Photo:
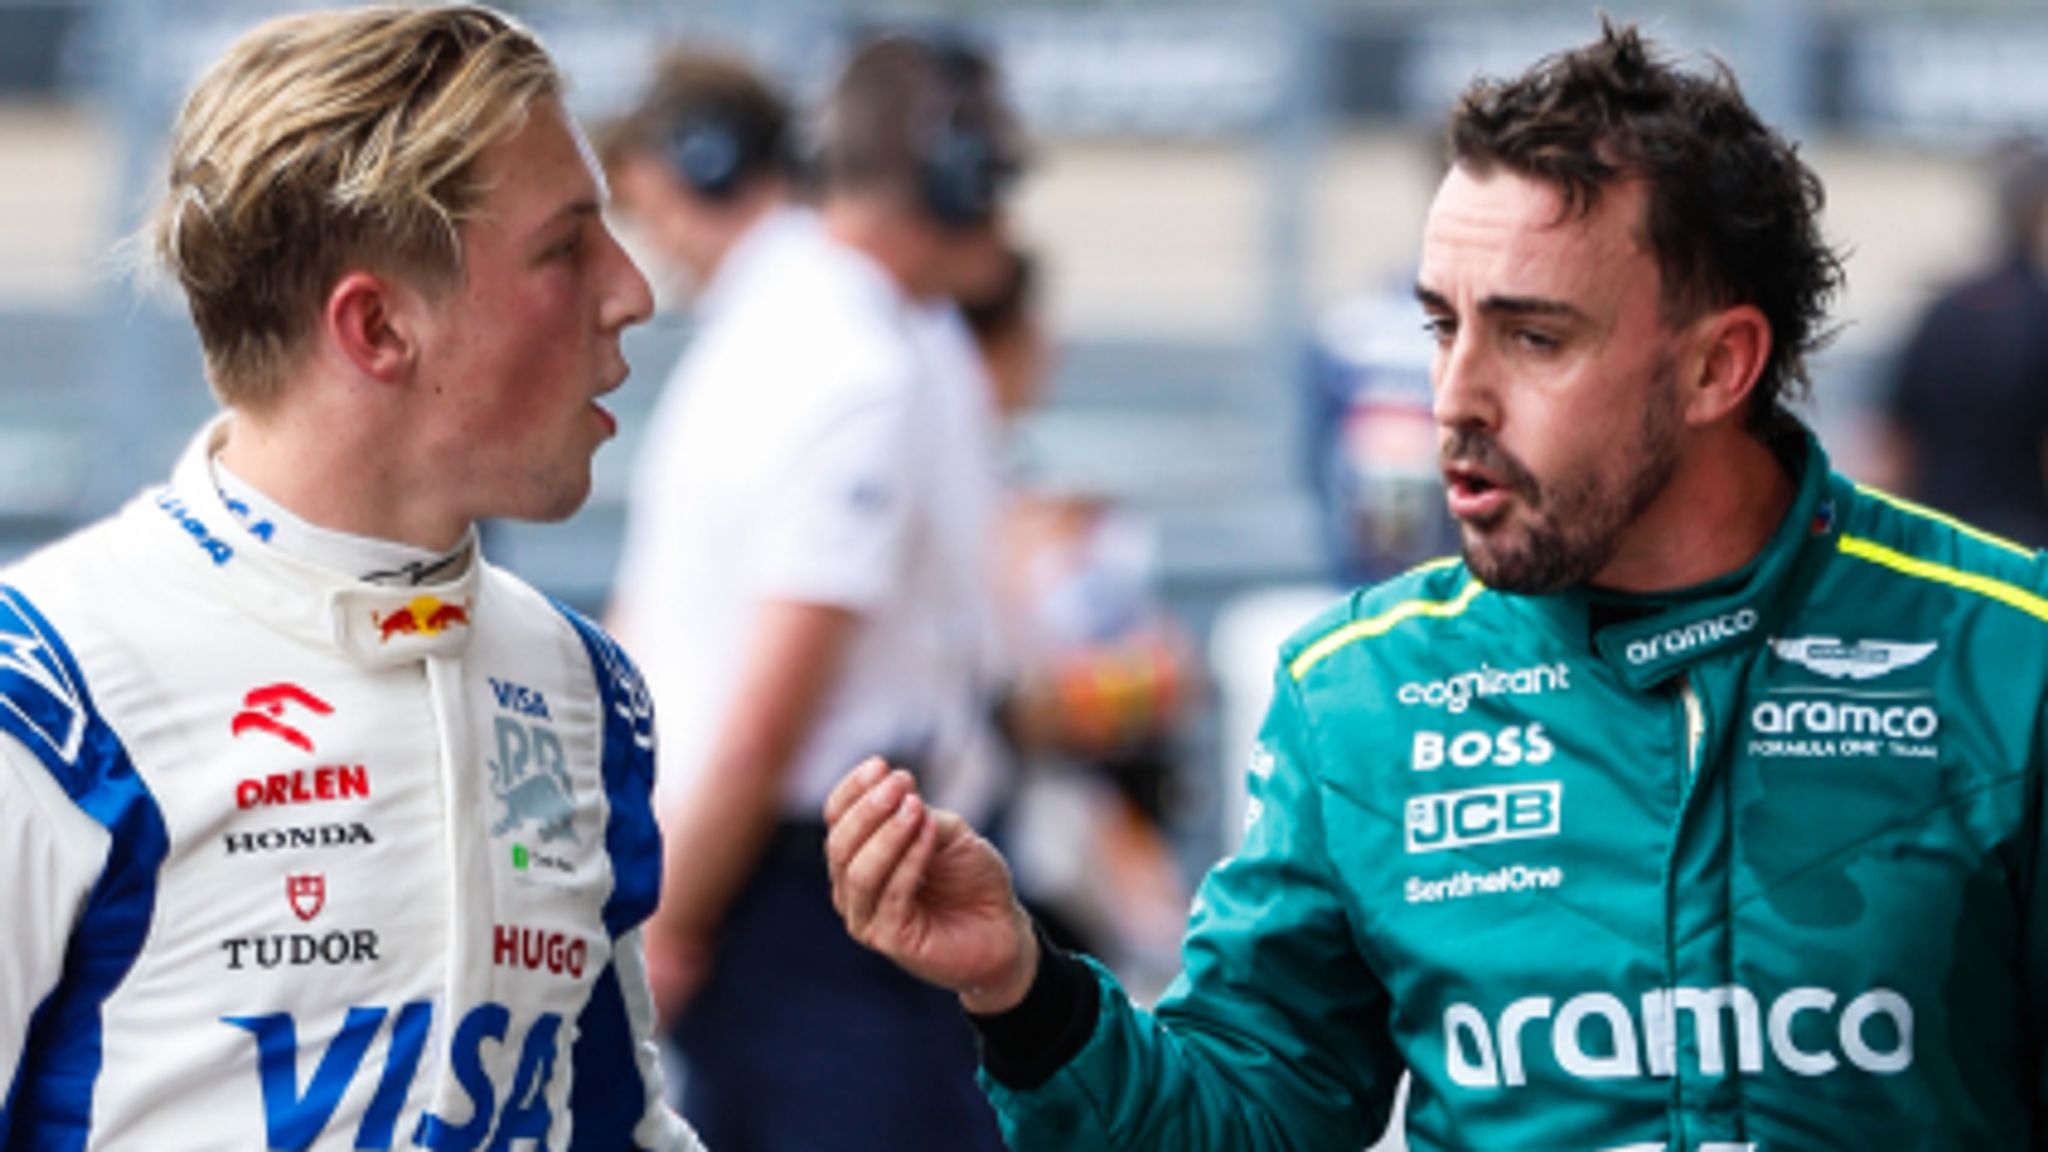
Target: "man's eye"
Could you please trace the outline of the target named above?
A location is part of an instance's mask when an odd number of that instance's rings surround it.
[[[1555,350],[1559,345],[1559,341],[1548,333],[1527,329],[1517,329],[1511,335],[1517,344],[1532,351],[1545,352]]]
[[[1424,322],[1422,330],[1439,343],[1448,343],[1455,334],[1456,328],[1455,321],[1448,317],[1429,317]]]

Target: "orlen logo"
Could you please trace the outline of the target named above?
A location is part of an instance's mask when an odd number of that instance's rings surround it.
[[[1404,705],[1441,708],[1453,714],[1463,713],[1473,699],[1502,695],[1535,695],[1569,689],[1569,664],[1555,663],[1514,670],[1498,670],[1484,664],[1477,670],[1458,674],[1441,680],[1405,683],[1397,689],[1397,700]]]
[[[1697,648],[1741,636],[1753,630],[1759,621],[1755,609],[1744,608],[1739,610],[1692,623],[1630,642],[1626,648],[1626,657],[1631,664],[1638,665],[1648,663],[1664,657],[1681,655]]]
[[[500,967],[520,968],[579,978],[583,975],[588,955],[588,941],[559,932],[497,924],[494,930],[494,963]]]
[[[444,601],[428,594],[415,598],[400,608],[387,614],[372,614],[373,623],[377,626],[380,643],[387,643],[396,636],[410,634],[430,636],[437,635],[452,627],[469,625],[468,602],[459,603]]]
[[[311,737],[282,720],[288,709],[295,707],[319,716],[331,715],[334,710],[328,703],[297,685],[289,683],[278,683],[251,690],[244,698],[244,708],[231,719],[231,732],[237,739],[250,731],[265,733],[310,753],[316,749]]]
[[[1930,706],[1899,704],[1883,705],[1821,699],[1798,699],[1787,701],[1765,700],[1753,709],[1750,722],[1757,732],[1775,735],[1827,735],[1882,736],[1897,739],[1927,740],[1936,735],[1940,726],[1939,714]]]
[[[1411,855],[1493,842],[1555,836],[1561,828],[1561,783],[1555,781],[1473,789],[1412,797],[1407,801],[1405,825],[1406,849]]]
[[[1552,1057],[1564,1073],[1581,1080],[1668,1078],[1678,1075],[1677,1015],[1691,1013],[1693,1042],[1684,1051],[1696,1057],[1701,1077],[1726,1075],[1731,1048],[1725,1022],[1732,1022],[1734,1067],[1745,1075],[1763,1072],[1766,1053],[1788,1072],[1810,1078],[1832,1074],[1844,1064],[1875,1075],[1895,1075],[1913,1066],[1914,1011],[1908,999],[1894,991],[1877,987],[1839,1005],[1841,997],[1832,990],[1809,986],[1789,988],[1764,1010],[1755,994],[1743,986],[1655,989],[1640,996],[1640,1019],[1620,997],[1604,992],[1582,993],[1559,1004],[1549,997],[1527,997],[1510,1002],[1494,1023],[1470,1003],[1452,1003],[1444,1012],[1444,1039],[1448,1076],[1461,1087],[1480,1090],[1523,1087],[1528,1081],[1524,1042],[1531,1025],[1547,1020]],[[1824,1047],[1802,1047],[1827,1031],[1796,1021],[1813,1014],[1832,1024],[1833,1043]],[[1597,1020],[1590,1049],[1583,1034],[1588,1020]]]
[[[244,779],[237,784],[236,798],[238,809],[370,798],[370,785],[366,767],[362,765],[335,765],[270,774],[260,778]]]
[[[1485,766],[1512,767],[1524,764],[1542,765],[1554,756],[1554,747],[1539,723],[1526,726],[1507,726],[1496,731],[1476,730],[1447,735],[1436,731],[1417,730],[1412,737],[1411,769],[1419,772],[1436,770],[1447,763],[1460,769]]]

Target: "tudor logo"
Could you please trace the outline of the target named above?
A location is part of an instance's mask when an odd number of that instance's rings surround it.
[[[1771,639],[1770,648],[1777,657],[1833,679],[1868,680],[1921,663],[1937,650],[1938,642],[1907,642],[1872,640],[1845,642],[1833,637],[1806,637],[1789,639]]]
[[[325,879],[323,874],[303,874],[286,876],[286,891],[288,900],[293,912],[301,921],[310,921],[318,915],[324,906],[325,894]]]

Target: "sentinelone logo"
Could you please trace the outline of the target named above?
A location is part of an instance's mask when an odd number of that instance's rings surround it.
[[[1758,615],[1754,609],[1745,608],[1692,623],[1630,642],[1626,649],[1626,658],[1633,665],[1645,664],[1667,656],[1681,655],[1700,647],[1743,635],[1757,627]]]
[[[1461,871],[1443,879],[1431,880],[1409,877],[1403,893],[1408,904],[1438,903],[1481,896],[1560,888],[1564,881],[1563,869],[1556,867],[1530,867],[1520,863],[1488,873]]]
[[[1522,696],[1569,690],[1569,664],[1553,663],[1512,670],[1501,670],[1482,663],[1480,668],[1435,681],[1405,683],[1397,689],[1397,700],[1402,704],[1441,708],[1453,714],[1463,713],[1473,699],[1502,695]]]

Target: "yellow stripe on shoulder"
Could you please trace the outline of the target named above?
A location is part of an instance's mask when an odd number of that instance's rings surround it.
[[[1355,642],[1383,634],[1404,621],[1418,617],[1448,618],[1462,614],[1485,588],[1477,579],[1469,581],[1456,597],[1446,601],[1412,600],[1402,602],[1374,616],[1347,624],[1322,637],[1299,653],[1289,665],[1289,673],[1298,682],[1316,665],[1337,651]]]
[[[1873,487],[1858,483],[1854,486],[1858,492],[1901,511],[1939,523],[1983,543],[2009,551],[2030,560],[2035,556],[2033,550],[2012,540],[1978,528],[1936,510]]]
[[[1966,590],[2018,609],[2048,623],[2048,599],[2011,583],[1908,555],[1866,539],[1845,535],[1839,539],[1838,550],[1844,554],[1857,557],[1909,576]]]

